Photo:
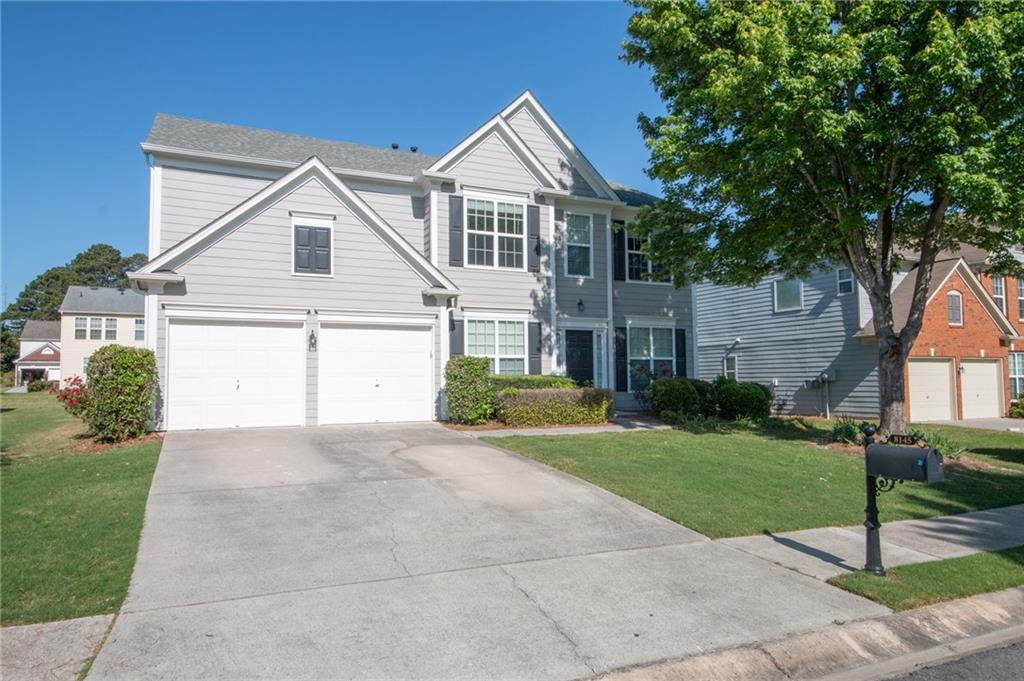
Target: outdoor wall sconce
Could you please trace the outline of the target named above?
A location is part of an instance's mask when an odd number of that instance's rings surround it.
[[[585,309],[585,305],[582,299],[583,298],[580,298],[577,303],[577,308],[578,312],[583,313]]]
[[[309,334],[308,341],[308,351],[315,353],[317,350],[317,339],[315,330],[311,329]]]

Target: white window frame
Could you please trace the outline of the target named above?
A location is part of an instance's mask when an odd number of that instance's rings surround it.
[[[463,264],[465,268],[476,269],[510,271],[528,271],[527,239],[529,227],[528,220],[528,202],[520,197],[487,194],[472,192],[465,192],[463,200]],[[517,205],[522,208],[523,224],[523,232],[519,237],[521,242],[523,263],[522,267],[511,267],[499,266],[498,248],[499,244],[499,237],[515,238],[515,235],[498,232],[498,203]],[[469,200],[484,201],[493,203],[493,218],[494,230],[490,232],[470,229],[468,217]],[[470,264],[468,255],[469,249],[469,233],[487,235],[491,238],[492,265]]]
[[[117,341],[117,318],[104,318],[104,326],[103,341]]]
[[[783,313],[798,312],[804,310],[804,282],[800,279],[777,279],[773,281],[772,291],[773,293],[773,308],[775,313]],[[778,285],[781,283],[791,282],[792,281],[798,282],[799,290],[799,306],[780,310],[778,300]]]
[[[722,376],[726,378],[738,381],[739,379],[738,360],[738,356],[734,355],[727,355],[723,357],[722,366]],[[732,364],[732,368],[730,371],[729,367],[730,359]]]
[[[666,322],[661,320],[653,321],[641,320],[627,320],[626,342],[627,347],[626,358],[628,390],[633,391],[633,382],[632,360],[648,360],[653,368],[654,361],[669,359],[668,358],[654,355],[653,329],[668,329],[671,335],[672,349],[671,353],[672,377],[677,375],[676,357],[677,353],[675,327],[674,322]],[[634,328],[639,329],[647,329],[649,333],[649,340],[651,351],[651,357],[634,356],[632,351],[631,332]]]
[[[74,336],[75,340],[87,340],[89,336],[88,327],[88,317],[74,317]],[[83,334],[79,337],[79,332]]]
[[[646,265],[646,274],[650,276],[654,275],[654,267],[653,260],[642,251],[630,248],[630,240],[631,236],[628,230],[624,230],[625,244],[625,262],[623,263],[625,271],[626,281],[632,283],[652,284],[661,285],[672,285],[671,279],[664,281],[659,281],[651,279],[635,279],[630,276],[630,254],[637,253],[641,254],[644,258]]]
[[[1024,321],[1024,277],[1016,279],[1017,287],[1018,319],[1020,321]]]
[[[133,337],[135,341],[145,341],[145,318],[134,318],[133,323]]]
[[[89,366],[90,356],[83,356],[81,363],[81,370],[82,368],[81,374],[83,378],[86,376],[88,364]]]
[[[947,321],[949,326],[962,327],[964,323],[963,296],[958,290],[951,290],[946,294],[947,310]],[[953,322],[950,316],[951,308],[948,302],[954,297],[959,300],[959,321]]]
[[[836,269],[837,295],[842,296],[853,294],[856,289],[856,281],[851,269],[846,267],[840,267]],[[849,283],[850,290],[845,292],[843,290],[843,283]],[[848,277],[843,277],[842,274],[844,272],[848,273]]]
[[[102,341],[104,336],[103,317],[89,317],[88,327],[89,331],[88,340],[97,340]],[[97,336],[93,338],[93,332],[96,332]]]
[[[992,297],[999,307],[1000,311],[1006,314],[1006,281],[1003,275],[996,274],[991,276],[992,288]],[[998,286],[999,291],[997,294],[997,287]]]
[[[292,277],[334,278],[335,242],[335,231],[334,224],[335,220],[333,217],[313,216],[296,212],[291,214],[290,260],[291,264],[290,272]],[[295,243],[296,227],[329,228],[330,241],[329,273],[296,272],[295,267]]]
[[[565,211],[565,235],[563,253],[563,263],[565,276],[580,279],[592,279],[594,276],[594,222],[592,214],[586,213]],[[570,245],[580,247],[586,247],[588,250],[588,275],[574,274],[570,273],[569,268],[569,261],[568,254]],[[589,243],[573,242],[569,242],[569,228],[570,216],[576,216],[588,218],[588,225]]]
[[[1024,352],[1010,352],[1008,359],[1008,370],[1010,385],[1011,402],[1018,402],[1024,399]],[[1016,381],[1018,388],[1016,398],[1014,395],[1014,385]],[[1019,373],[1015,373],[1015,364],[1020,364],[1016,368]]]
[[[484,357],[491,359],[493,363],[493,375],[529,375],[529,334],[528,319],[524,317],[517,317],[478,315],[468,316],[464,319],[463,330],[463,346],[464,352],[467,356]],[[487,355],[476,354],[470,351],[469,334],[471,322],[494,322],[493,354]],[[499,336],[499,327],[502,322],[522,324],[523,333],[523,356],[503,354],[500,353]],[[523,359],[523,374],[501,374],[500,361],[504,359]]]

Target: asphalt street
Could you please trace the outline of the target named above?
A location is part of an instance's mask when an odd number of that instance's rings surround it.
[[[1024,642],[1019,642],[1009,646],[976,653],[938,666],[927,668],[905,675],[893,678],[892,681],[1021,681],[1024,677]]]

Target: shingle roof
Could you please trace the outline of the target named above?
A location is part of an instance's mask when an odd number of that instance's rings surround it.
[[[893,331],[897,334],[901,332],[909,316],[917,275],[916,267],[908,273],[892,292],[891,297],[892,303]],[[934,262],[927,298],[930,299],[943,284],[951,272],[958,265],[960,257]],[[874,337],[875,333],[873,320],[869,320],[854,336],[859,338],[864,337]]]
[[[144,296],[136,291],[127,289],[75,286],[70,286],[60,308],[60,312],[87,312],[121,314],[133,314],[142,315],[144,311]]]
[[[974,267],[986,265],[990,252],[975,246],[960,243],[958,250],[945,250],[938,253],[936,257],[936,261],[949,259],[963,258],[968,265]],[[905,261],[911,263],[916,263],[920,261],[920,253],[903,249],[898,250]]]
[[[24,325],[20,335],[21,340],[60,340],[60,321],[27,320]]]
[[[628,205],[639,207],[647,205],[652,205],[657,202],[659,198],[643,191],[613,182],[609,182],[608,184],[620,199]]]
[[[17,363],[22,363],[26,362],[37,363],[52,363],[59,364],[60,360],[60,350],[54,344],[48,343],[37,348],[14,361]],[[49,354],[45,350],[50,350]]]
[[[175,148],[299,164],[315,154],[331,168],[336,168],[410,176],[432,165],[439,157],[429,155],[316,138],[268,130],[207,121],[158,113],[145,143]]]

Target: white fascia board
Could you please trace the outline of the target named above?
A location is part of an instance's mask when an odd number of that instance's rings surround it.
[[[940,286],[936,287],[936,291],[928,300],[927,306],[952,274],[959,269],[961,277],[979,300],[990,316],[1006,337],[1015,339],[1019,337],[1015,328],[989,293],[981,283],[980,279],[972,272],[966,261],[961,258],[956,265],[950,272]]]
[[[524,106],[528,108],[529,112],[545,131],[561,149],[594,188],[605,194],[608,199],[616,199],[617,195],[607,182],[557,123],[528,89],[499,114],[502,119],[507,119]]]
[[[604,208],[611,207],[617,209],[624,209],[628,207],[626,203],[618,199],[613,200],[594,197],[587,197],[559,192],[553,192],[539,188],[535,193],[553,198],[557,201],[560,207],[564,206],[568,208],[574,206],[599,206]]]
[[[451,169],[479,144],[493,134],[497,134],[501,140],[525,167],[531,175],[545,186],[553,188],[558,187],[558,181],[526,144],[501,116],[495,116],[463,140],[426,170],[443,173]]]

